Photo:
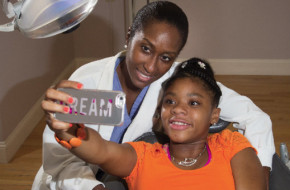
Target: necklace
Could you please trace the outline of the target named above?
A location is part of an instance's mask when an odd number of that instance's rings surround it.
[[[206,149],[206,145],[205,145],[203,150],[200,152],[196,158],[184,158],[184,160],[182,161],[176,161],[174,157],[174,156],[171,155],[171,159],[177,164],[181,166],[189,167],[190,166],[194,165],[201,156],[205,151]]]

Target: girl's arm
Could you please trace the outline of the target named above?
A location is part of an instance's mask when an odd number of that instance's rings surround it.
[[[238,190],[266,190],[266,183],[265,176],[263,172],[263,168],[255,152],[252,148],[246,148],[234,155],[234,156],[231,160],[231,165],[234,179],[235,183],[235,189]]]
[[[272,123],[270,117],[253,103],[248,97],[239,94],[231,89],[228,88],[222,84],[218,83],[222,91],[222,95],[219,106],[221,109],[220,118],[227,121],[232,122],[234,127],[236,128],[248,139],[258,152],[258,156],[264,168],[264,174],[267,180],[268,187],[269,185],[269,178],[270,170],[272,166],[272,159],[275,152],[274,140],[273,136],[272,127]]]
[[[104,140],[99,134],[99,133],[94,130],[90,128],[85,128],[87,134],[86,139],[82,140],[82,142],[80,146],[72,148],[70,151],[77,156],[87,162],[92,164],[96,164],[100,166],[103,170],[112,175],[121,177],[125,177],[129,175],[133,169],[136,163],[137,159],[137,155],[134,149],[131,145],[127,144],[118,144],[114,142]],[[71,134],[75,134],[76,127],[75,126],[66,131],[64,130],[55,130],[57,137],[61,139],[68,140],[75,136]]]

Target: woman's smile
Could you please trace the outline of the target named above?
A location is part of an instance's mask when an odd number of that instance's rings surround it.
[[[143,82],[148,82],[154,78],[154,77],[143,73],[138,70],[136,70],[136,73],[139,80]]]

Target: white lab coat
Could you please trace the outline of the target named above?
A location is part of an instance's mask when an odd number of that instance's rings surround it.
[[[43,134],[43,164],[35,178],[32,189],[66,189],[70,190],[77,189],[91,189],[101,183],[94,178],[97,171],[98,167],[85,162],[73,155],[69,151],[58,144],[54,138],[54,132],[50,130],[47,125]],[[234,126],[245,135],[256,149],[263,166],[271,166],[272,161],[272,157],[275,151],[272,129],[272,124],[268,115],[261,110],[248,98],[239,94],[219,83],[218,83],[222,91],[222,95],[219,106],[221,110],[220,118],[231,122],[235,122]],[[89,63],[83,66],[74,72],[69,80],[78,81],[84,84],[84,89],[95,89],[112,90],[113,86],[113,79],[115,63],[117,58],[125,55],[125,52],[119,52],[116,56],[107,58]],[[158,102],[158,98],[161,87],[161,83],[173,73],[174,69],[178,63],[175,63],[173,66],[163,77],[151,84],[137,114],[128,128],[123,138],[123,142],[132,141],[144,133],[152,130],[152,118]],[[109,140],[113,131],[113,126],[86,125],[98,131],[104,139]]]

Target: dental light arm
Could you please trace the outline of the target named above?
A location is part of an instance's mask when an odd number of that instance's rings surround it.
[[[4,12],[8,18],[12,18],[15,14],[13,8],[13,6],[11,2],[8,1],[10,0],[2,0],[2,8]]]
[[[14,17],[15,15],[13,4],[7,0],[2,0],[1,5],[2,5],[2,9],[7,17],[10,18]],[[11,22],[3,25],[0,25],[0,31],[7,32],[9,32],[14,31],[15,27],[14,29],[14,20],[15,20],[14,18]],[[18,2],[17,3],[18,5]]]
[[[19,30],[21,32],[26,36],[30,38],[45,38],[53,36],[71,29],[77,25],[85,19],[90,13],[92,11],[98,0],[21,0],[13,4],[8,0],[2,0],[2,8],[4,12],[8,18],[14,18],[11,22],[0,26],[0,31],[5,32],[10,32],[15,30]]]

